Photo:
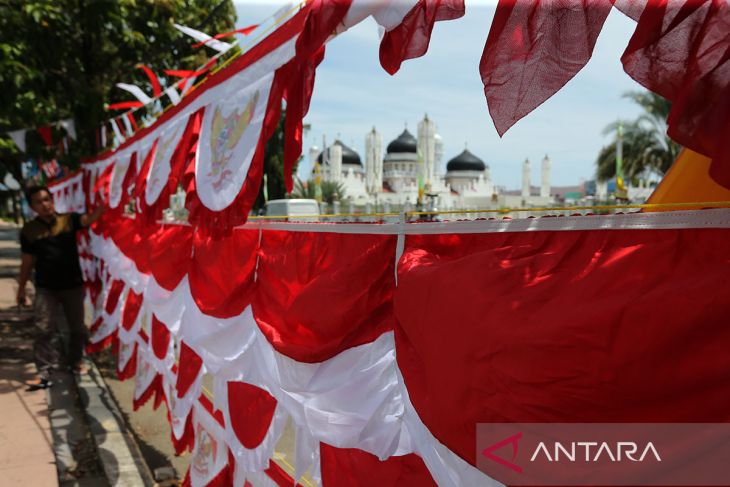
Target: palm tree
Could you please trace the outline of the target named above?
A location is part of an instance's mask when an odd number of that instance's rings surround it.
[[[342,201],[345,197],[345,188],[341,182],[325,181],[321,181],[322,198],[326,203],[331,204],[335,201]],[[315,184],[313,180],[303,181],[298,178],[295,181],[295,187],[291,197],[298,198],[304,198],[311,199],[315,198]]]
[[[666,120],[671,108],[671,102],[651,92],[628,92],[623,96],[629,98],[645,110],[636,120],[610,123],[604,130],[602,134],[607,135],[617,132],[619,124],[623,124],[623,164],[624,176],[627,181],[631,181],[643,176],[654,174],[660,176],[667,171],[680,152],[681,146],[668,137]],[[602,148],[596,160],[597,170],[597,179],[602,181],[615,177],[616,144],[615,140]]]

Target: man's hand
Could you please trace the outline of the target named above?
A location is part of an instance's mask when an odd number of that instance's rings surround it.
[[[27,304],[26,285],[30,278],[34,262],[34,258],[32,254],[21,252],[21,265],[18,280],[18,289],[16,298],[18,306],[23,306]]]
[[[94,222],[98,220],[105,210],[105,204],[102,202],[91,212],[85,214],[80,217],[80,222],[83,227],[87,227],[94,223]]]
[[[16,299],[18,306],[22,307],[23,306],[27,306],[28,302],[26,293],[26,289],[24,285],[23,286],[19,286]]]

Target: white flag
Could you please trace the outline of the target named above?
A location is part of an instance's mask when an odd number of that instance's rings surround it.
[[[175,88],[171,86],[172,87],[169,87],[164,90],[165,92],[168,96],[173,104],[176,105],[181,101],[181,98],[179,94]]]
[[[102,148],[105,148],[107,144],[107,129],[106,124],[102,124],[100,133],[101,145]]]
[[[121,132],[121,131],[115,119],[111,119],[111,125],[114,132],[115,138],[115,144],[118,145],[122,143],[125,139]]]
[[[116,86],[129,92],[135,96],[139,101],[146,105],[153,100],[146,94],[144,92],[141,88],[135,85],[123,83],[117,83]]]
[[[129,119],[129,116],[125,114],[125,115],[121,117],[124,124],[127,135],[131,136],[135,133]]]
[[[67,134],[71,139],[76,140],[77,136],[75,128],[75,124],[74,119],[70,118],[66,119],[60,121],[59,124],[65,129]]]
[[[178,30],[200,42],[204,42],[207,47],[210,47],[220,52],[224,52],[231,48],[233,44],[228,43],[215,39],[209,35],[197,30],[181,25],[175,23],[174,25]]]
[[[21,151],[21,152],[25,152],[26,148],[26,144],[25,139],[26,129],[22,129],[13,131],[7,133]]]

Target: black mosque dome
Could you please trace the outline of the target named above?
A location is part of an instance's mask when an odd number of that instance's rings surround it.
[[[333,145],[341,146],[342,150],[342,164],[357,165],[362,166],[361,160],[359,155],[352,149],[343,143],[339,140],[336,140]],[[322,164],[323,155],[321,152],[317,158],[318,163]]]
[[[450,160],[447,164],[447,171],[484,171],[486,167],[485,163],[479,158],[466,149],[462,153]]]
[[[401,135],[387,145],[387,153],[417,153],[417,140],[406,128]]]

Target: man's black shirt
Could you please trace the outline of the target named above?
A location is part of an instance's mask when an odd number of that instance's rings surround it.
[[[68,289],[80,286],[83,282],[76,241],[76,233],[81,227],[81,215],[76,213],[57,214],[53,222],[49,223],[37,217],[23,226],[20,236],[21,252],[31,254],[35,257],[35,277],[34,282],[36,287],[51,289]]]

